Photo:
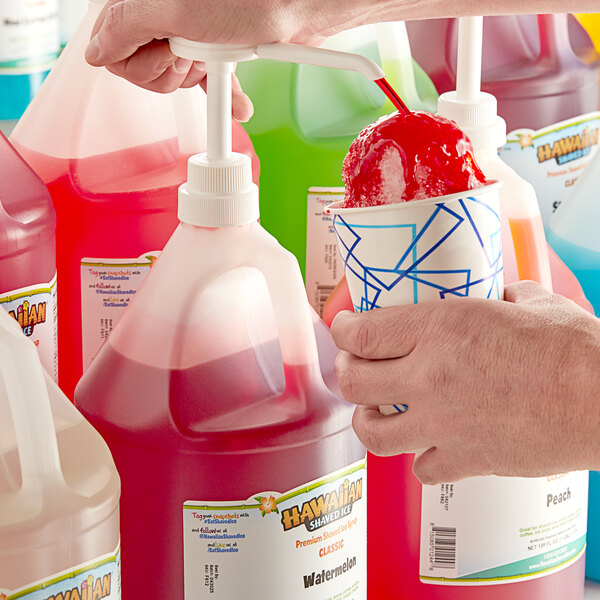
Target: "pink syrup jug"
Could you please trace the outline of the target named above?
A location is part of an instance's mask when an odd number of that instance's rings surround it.
[[[77,382],[122,314],[176,226],[176,189],[185,179],[187,157],[205,148],[205,129],[200,121],[205,100],[200,89],[182,90],[170,95],[162,95],[144,90],[102,69],[93,68],[84,61],[84,50],[104,0],[93,0],[85,17],[37,96],[13,132],[11,140],[48,186],[57,215],[58,304],[59,384],[71,399]],[[236,123],[233,129],[234,147],[252,157],[255,179],[258,175],[258,162],[249,139],[241,126]]]
[[[390,523],[372,503],[368,506],[369,539],[369,595],[378,598],[393,598],[461,600],[526,598],[530,600],[583,598],[586,490],[586,473],[565,474],[535,481],[527,480],[480,478],[435,487],[421,486],[412,473],[413,456],[379,457],[368,454],[370,498],[388,494],[403,498],[403,517]],[[557,281],[561,293],[572,297],[585,307],[590,308],[575,278],[548,248],[534,189],[499,158],[496,149],[506,141],[506,124],[497,114],[495,97],[480,92],[481,18],[460,18],[459,57],[456,91],[443,93],[438,104],[440,114],[456,121],[472,141],[477,163],[488,178],[502,180],[500,195],[502,226],[504,275],[508,283],[522,279],[533,279],[552,290],[552,279]],[[544,536],[532,535],[533,527],[540,527],[530,515],[537,511],[531,499],[559,482],[568,486],[573,490],[578,489],[576,534],[566,545],[553,547],[563,558],[553,561],[553,554],[542,549],[552,541],[543,539],[524,545],[521,541]],[[491,532],[495,525],[475,520],[487,516],[493,501],[487,502],[496,493],[510,503],[511,491],[522,487],[522,494],[514,524],[503,506],[496,506],[497,522],[503,522],[502,543]],[[352,302],[346,285],[328,303],[325,318],[329,323],[340,310],[352,310]],[[449,503],[447,516],[436,514],[435,499]],[[466,520],[464,511],[473,499],[481,504]],[[518,523],[529,522],[530,530],[520,537]],[[502,560],[495,551],[501,544],[508,551]],[[489,564],[474,574],[471,564]],[[423,554],[435,559],[428,563]],[[472,535],[476,529],[482,534],[478,537]],[[391,570],[397,577],[388,577]]]
[[[366,600],[366,490],[365,451],[351,429],[352,407],[325,387],[319,364],[314,326],[298,263],[258,222],[258,188],[253,184],[249,157],[230,151],[231,75],[235,63],[262,55],[277,59],[359,69],[365,64],[343,53],[283,44],[252,47],[205,45],[176,38],[170,42],[174,54],[206,62],[208,71],[208,153],[189,158],[188,181],[179,189],[179,225],[140,290],[77,387],[74,401],[109,443],[123,482],[121,509],[124,596],[132,600],[156,596],[174,598],[306,598],[341,597]]]
[[[31,339],[37,347],[43,366],[57,380],[56,260],[55,241],[56,217],[49,194],[44,184],[0,132],[0,305],[17,321],[25,335]]]
[[[496,96],[498,103],[498,112],[506,120],[508,132],[507,142],[500,151],[503,161],[535,187],[545,228],[550,218],[600,145],[600,56],[586,32],[572,15],[562,14],[485,17],[484,24],[482,90]],[[458,23],[455,19],[408,23],[414,56],[429,74],[440,92],[453,90],[456,73],[456,42],[458,38]],[[433,37],[445,42],[433,45],[426,42]]]

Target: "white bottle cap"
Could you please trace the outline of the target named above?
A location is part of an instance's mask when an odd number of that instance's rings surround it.
[[[209,160],[206,153],[191,156],[188,162],[188,181],[180,186],[178,216],[181,222],[196,226],[209,227],[237,226],[256,221],[259,217],[258,187],[252,181],[251,159],[246,154],[232,153],[225,161]]]
[[[475,151],[497,149],[506,143],[506,123],[497,113],[497,100],[493,95],[483,92],[479,92],[479,98],[477,102],[462,102],[457,100],[457,91],[451,91],[440,95],[438,102],[438,114],[455,121],[470,139]]]

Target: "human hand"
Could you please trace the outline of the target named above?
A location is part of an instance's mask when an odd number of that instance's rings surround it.
[[[360,314],[340,313],[331,326],[332,335],[341,351],[335,364],[338,380],[345,399],[357,405],[352,423],[358,436],[368,449],[379,455],[392,455],[429,447],[415,458],[414,473],[425,485],[482,475],[539,476],[573,470],[600,467],[600,418],[597,403],[600,386],[600,321],[567,299],[552,294],[530,281],[505,286],[505,302],[474,299],[453,299],[376,310]],[[409,407],[406,413],[383,416],[376,406],[402,403]]]
[[[220,43],[255,44],[286,41],[307,44],[317,44],[328,36],[348,27],[360,24],[375,12],[373,0],[360,0],[350,3],[340,0],[294,0],[282,3],[271,0],[220,0],[216,2],[208,0],[108,0],[99,15],[86,51],[86,59],[92,66],[105,66],[111,71],[142,87],[159,92],[170,92],[180,87],[206,86],[206,74],[203,63],[176,57],[171,53],[166,38],[177,36],[207,43]],[[233,95],[233,117],[243,122],[252,116],[252,105],[234,76]]]

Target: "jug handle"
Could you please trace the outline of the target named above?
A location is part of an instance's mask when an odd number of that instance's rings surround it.
[[[277,328],[284,365],[295,366],[307,366],[314,382],[323,382],[319,366],[318,351],[312,318],[298,262],[292,254],[280,246],[274,237],[261,228],[258,246],[253,246],[254,252],[247,265],[253,266],[261,272],[265,279],[271,300]],[[286,379],[286,385],[291,384]]]
[[[0,384],[4,386],[15,431],[20,464],[23,491],[39,488],[41,482],[64,483],[61,467],[55,429],[43,369],[36,349],[33,343],[25,337],[19,325],[4,309],[0,309]]]
[[[568,28],[568,20],[569,14],[541,14],[537,15],[537,21],[539,33],[540,49],[540,53],[537,61],[550,60],[555,64],[564,62],[558,49],[562,47],[570,49],[569,59],[579,61],[579,59],[573,50],[571,45]]]

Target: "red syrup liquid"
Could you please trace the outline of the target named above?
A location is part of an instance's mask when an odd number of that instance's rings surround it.
[[[155,598],[184,599],[183,543],[182,514],[184,501],[240,501],[262,491],[287,491],[364,458],[364,449],[357,440],[350,426],[352,407],[319,384],[310,368],[304,365],[284,365],[274,385],[265,378],[260,366],[261,361],[282,363],[277,341],[185,369],[157,368],[131,359],[114,349],[109,339],[82,379],[76,390],[76,405],[108,443],[122,480],[121,504],[122,595],[129,600]],[[264,547],[264,557],[277,571],[277,548]],[[268,585],[276,585],[283,599],[290,583],[275,578]],[[246,598],[260,598],[260,590],[249,589]],[[282,394],[284,372],[287,387]]]
[[[343,164],[342,174],[345,182],[345,208],[364,207],[443,196],[448,194],[459,193],[486,185],[485,176],[475,162],[471,142],[453,121],[422,111],[414,111],[407,114],[395,113],[382,118],[364,129],[351,145]]]
[[[79,159],[67,159],[51,157],[15,144],[18,150],[45,183],[51,195],[57,218],[56,238],[59,384],[64,393],[72,400],[75,387],[84,370],[82,340],[82,307],[81,260],[85,258],[108,259],[134,259],[152,251],[161,251],[178,224],[177,211],[178,187],[186,180],[188,156],[180,153],[177,138],[135,147]],[[258,180],[258,160],[246,135],[234,129],[234,150],[248,154],[252,158],[254,180]]]
[[[58,159],[42,155],[23,149],[23,154],[46,183],[57,214],[57,287],[59,368],[59,383],[65,394],[72,399],[75,386],[83,371],[82,352],[82,314],[81,259],[86,258],[135,258],[153,250],[162,250],[178,223],[176,212],[177,187],[185,180],[187,157],[179,154],[177,140],[173,139],[169,143],[155,144],[82,159]]]
[[[400,113],[407,116],[411,112],[405,104],[397,93],[390,84],[385,78],[380,78],[382,79],[375,80],[375,82]]]

